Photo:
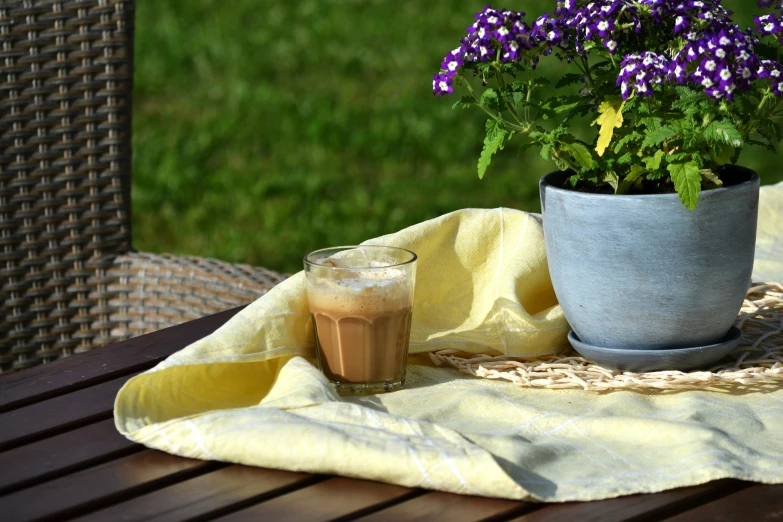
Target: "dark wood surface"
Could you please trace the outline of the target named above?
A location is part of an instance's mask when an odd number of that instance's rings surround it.
[[[236,309],[0,378],[0,522],[56,520],[107,521],[285,520],[290,521],[360,520],[364,522],[411,520],[552,522],[557,521],[601,522],[714,520],[731,521],[783,519],[783,487],[727,480],[646,495],[637,495],[586,503],[541,504],[455,495],[341,477],[313,475],[180,458],[136,445],[116,433],[112,417],[113,400],[119,387],[132,376],[155,365],[169,355],[216,329],[240,310]]]

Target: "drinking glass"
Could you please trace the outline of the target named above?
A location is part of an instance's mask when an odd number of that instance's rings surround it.
[[[336,247],[314,251],[304,258],[308,300],[313,322],[319,367],[340,394],[365,394],[387,392],[402,386],[405,380],[416,272],[417,254],[403,248],[364,245]]]

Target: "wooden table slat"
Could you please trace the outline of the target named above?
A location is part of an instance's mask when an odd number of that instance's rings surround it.
[[[642,516],[653,517],[658,519],[721,496],[747,486],[748,484],[740,481],[727,479],[698,486],[670,490],[654,494],[640,494],[589,502],[574,502],[546,505],[538,510],[513,519],[513,522],[553,522],[565,520],[578,520],[582,522],[622,522],[637,519]]]
[[[757,484],[682,513],[676,516],[666,519],[669,522],[698,522],[702,521],[741,522],[763,520],[783,520],[783,485],[771,485]]]
[[[183,458],[152,450],[146,450],[98,466],[43,483],[39,485],[0,497],[0,512],[9,520],[19,522],[61,519],[82,514],[192,477],[224,466],[223,464]]]
[[[118,433],[114,425],[113,419],[108,419],[0,453],[0,494],[30,486],[34,484],[135,452],[143,450],[143,447],[130,441]]]
[[[224,520],[346,520],[381,521],[446,519],[450,522],[487,519],[522,522],[551,522],[559,520],[618,522],[658,520],[667,517],[674,522],[689,520],[749,520],[783,517],[783,486],[752,485],[737,480],[726,480],[649,495],[637,495],[588,503],[538,504],[447,494],[340,477],[328,477],[186,459],[147,449],[123,439],[113,427],[112,404],[119,388],[134,374],[151,367],[174,352],[214,331],[239,311],[242,307],[43,366],[0,377],[0,519],[12,521],[44,521],[80,517],[84,520],[161,520],[165,521]]]
[[[415,521],[447,520],[451,522],[472,522],[492,517],[509,517],[538,508],[536,504],[507,500],[466,496],[440,492],[427,492],[426,494],[358,519],[363,522],[397,522],[402,520]]]
[[[0,377],[0,413],[28,404],[111,380],[121,376],[140,372],[152,367],[173,353],[211,333],[226,322],[244,307],[239,307],[108,346]]]
[[[219,519],[222,522],[273,520],[312,522],[349,518],[365,513],[420,494],[419,491],[395,485],[339,477],[335,477],[255,505]]]
[[[126,376],[39,402],[0,414],[0,452],[35,439],[61,432],[111,417],[115,397],[119,389],[132,376]]]
[[[158,522],[178,522],[191,520],[195,518],[210,518],[233,511],[326,479],[328,477],[236,465],[232,465],[132,499],[89,514],[80,519],[84,522],[115,522],[121,520],[125,522],[154,520]]]

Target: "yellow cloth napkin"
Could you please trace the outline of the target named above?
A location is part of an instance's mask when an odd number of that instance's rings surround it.
[[[340,398],[312,363],[313,345],[302,273],[274,288],[211,335],[178,352],[153,369],[128,381],[114,403],[117,429],[131,440],[178,455],[299,471],[336,474],[466,494],[549,501],[592,500],[639,492],[651,492],[728,477],[770,482],[783,481],[783,390],[743,393],[686,392],[667,395],[624,392],[602,394],[571,390],[524,389],[509,383],[477,379],[430,365],[427,355],[411,355],[406,386],[392,393],[356,398]],[[407,247],[420,254],[411,347],[415,353],[448,348],[520,355],[548,354],[565,346],[566,323],[554,299],[546,267],[541,223],[536,216],[508,209],[459,211],[370,242]]]

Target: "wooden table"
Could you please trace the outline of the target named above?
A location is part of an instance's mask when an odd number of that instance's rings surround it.
[[[6,376],[0,376],[0,522],[43,520],[163,520],[167,521],[202,520],[360,520],[364,521],[443,520],[450,522],[482,520],[549,521],[735,520],[759,520],[783,517],[783,486],[767,486],[729,479],[650,495],[638,495],[588,503],[540,504],[455,495],[338,477],[304,474],[180,458],[134,444],[116,433],[111,412],[116,392],[126,380],[163,360],[166,356],[215,330],[240,310],[234,309],[107,347]]]

